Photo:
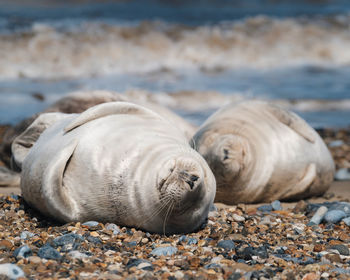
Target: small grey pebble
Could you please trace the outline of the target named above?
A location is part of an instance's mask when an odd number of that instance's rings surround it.
[[[58,237],[53,240],[53,244],[56,246],[74,245],[74,243],[80,242],[84,241],[84,238],[80,235],[73,233],[69,233]]]
[[[340,253],[339,254],[346,256],[349,256],[350,252],[349,253],[349,248],[346,246],[342,244],[335,244],[337,245],[333,245],[328,248],[336,250]]]
[[[205,269],[214,269],[214,271],[216,267],[217,268],[221,269],[221,265],[220,265],[216,263],[211,263],[204,266]]]
[[[279,200],[276,200],[272,202],[271,205],[273,209],[274,210],[278,211],[283,209]]]
[[[81,259],[89,257],[87,254],[79,252],[80,251],[75,250],[73,251],[71,251],[67,254],[73,258],[77,259]]]
[[[234,242],[231,240],[222,240],[217,243],[217,247],[219,247],[225,249],[227,251],[229,251],[235,248]]]
[[[344,211],[340,210],[331,210],[327,212],[324,217],[324,220],[329,223],[337,223],[342,220],[342,219],[346,217],[346,215]]]
[[[120,233],[120,229],[116,224],[112,223],[108,224],[105,228],[107,230],[113,231],[113,234],[116,235]]]
[[[82,224],[83,226],[94,227],[98,226],[99,222],[95,221],[88,221]]]
[[[188,240],[186,239],[188,239],[186,235],[182,235],[179,239],[178,242],[184,242]]]
[[[25,277],[25,275],[22,269],[18,266],[14,264],[8,263],[3,263],[5,264],[0,264],[0,275],[4,275],[11,279],[16,279],[21,277]]]
[[[151,254],[155,256],[170,256],[176,253],[177,252],[177,248],[172,246],[169,246],[165,247],[159,247],[152,250]]]
[[[350,173],[348,169],[346,168],[342,168],[340,169],[336,172],[334,177],[335,179],[336,180],[340,180],[338,181],[345,180],[350,180]]]
[[[350,203],[346,202],[333,202],[329,208],[329,210],[340,210],[344,211],[347,216],[350,216]]]
[[[48,259],[52,259],[57,260],[62,258],[60,257],[62,257],[58,251],[49,245],[45,244],[47,245],[45,245],[39,249],[38,254],[39,257],[42,258]]]
[[[308,224],[308,226],[318,225],[323,219],[328,210],[328,208],[324,206],[320,206],[315,213]]]
[[[20,238],[23,240],[25,240],[30,238],[34,236],[34,234],[28,231],[23,231],[22,233],[21,231]]]
[[[30,256],[32,256],[32,251],[29,246],[25,245],[23,246],[22,246],[16,249],[13,254],[14,256],[15,257],[19,259],[20,258],[26,258]]]
[[[127,269],[130,269],[131,267],[135,267],[135,266],[144,270],[153,270],[153,266],[152,263],[147,260],[141,259],[130,259],[126,265]]]
[[[267,204],[268,205],[263,205],[257,208],[257,210],[264,212],[269,212],[273,210],[273,207],[271,205]]]
[[[329,272],[335,272],[341,274],[350,274],[350,269],[340,268],[338,267],[334,269]]]
[[[350,217],[346,217],[348,218],[344,218],[342,221],[348,226],[350,226]]]
[[[102,241],[97,237],[92,236],[88,236],[87,239],[87,241],[91,242],[95,244],[102,244]]]
[[[198,243],[198,240],[195,238],[190,237],[189,239],[188,237],[188,240],[187,245],[194,245]]]

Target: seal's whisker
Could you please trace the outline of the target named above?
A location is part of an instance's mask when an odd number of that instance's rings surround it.
[[[165,200],[160,202],[162,202],[160,207],[155,209],[149,216],[145,214],[144,214],[142,218],[146,218],[146,220],[143,220],[138,226],[138,227],[145,223],[146,223],[154,217],[163,211],[171,200],[171,198],[172,197],[168,196],[163,199]]]
[[[166,225],[167,221],[170,216],[170,214],[172,210],[174,203],[175,202],[172,202],[169,207],[166,213],[166,215],[164,219],[163,226],[163,233],[165,236],[166,232]]]

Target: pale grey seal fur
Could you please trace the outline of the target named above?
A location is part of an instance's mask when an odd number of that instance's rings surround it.
[[[294,113],[263,101],[247,101],[236,104],[230,104],[213,114],[199,129],[193,138],[194,148],[206,159],[216,178],[217,186],[216,201],[228,204],[266,202],[276,200],[292,200],[321,195],[328,189],[333,179],[335,168],[332,156],[320,136],[302,119]]]
[[[190,141],[195,132],[195,127],[167,108],[158,104],[144,100],[144,97],[128,96],[111,91],[101,90],[93,90],[91,91],[79,91],[73,92],[65,96],[47,108],[43,113],[51,112],[74,113],[80,113],[96,105],[109,102],[120,101],[131,102],[143,106],[156,112],[171,122],[175,126],[181,130]],[[13,152],[13,146],[12,144],[15,138],[25,130],[40,114],[39,113],[21,122],[15,126],[7,129],[2,141],[0,144],[0,160],[4,162],[8,167],[3,166],[0,172],[0,186],[15,185],[19,185],[19,175],[20,169],[15,165],[11,164],[11,159]],[[30,136],[29,132],[26,137],[33,137],[34,135]],[[12,170],[17,171],[17,173],[12,171]]]
[[[214,199],[216,186],[214,176],[204,159],[191,147],[183,133],[163,117],[141,106],[124,102],[112,102],[95,106],[80,114],[47,113],[40,116],[26,131],[16,138],[14,160],[22,170],[21,179],[21,188],[24,199],[32,206],[44,214],[64,222],[93,220],[114,222],[120,225],[132,226],[151,232],[166,233],[191,232],[200,226],[206,218],[210,207]]]

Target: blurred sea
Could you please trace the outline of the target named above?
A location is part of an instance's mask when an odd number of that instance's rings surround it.
[[[315,127],[348,127],[350,123],[350,1],[340,0],[248,0],[212,0],[190,1],[168,0],[118,1],[0,0],[0,123],[15,123],[43,109],[65,94],[77,90],[103,89],[126,92],[138,89],[156,95],[161,104],[165,96],[181,100],[169,106],[192,122],[199,124],[214,110],[230,100],[253,98],[273,100],[297,112]],[[180,103],[184,94],[188,95],[184,104]]]

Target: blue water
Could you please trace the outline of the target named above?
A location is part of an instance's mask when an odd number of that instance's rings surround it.
[[[77,90],[105,89],[121,92],[136,88],[155,93],[163,92],[196,91],[212,91],[227,95],[239,94],[245,98],[257,98],[294,101],[307,100],[336,101],[340,104],[350,98],[350,1],[301,1],[264,0],[236,1],[158,1],[154,0],[136,1],[46,1],[42,0],[16,1],[4,0],[0,6],[0,123],[14,123],[44,109],[65,94]],[[315,127],[350,127],[350,109],[341,106],[337,109],[331,108],[296,111]],[[195,124],[200,124],[213,110],[194,111],[172,108]],[[59,59],[73,60],[80,51],[85,51],[80,60],[66,66]],[[44,102],[32,97],[36,92],[44,95]],[[110,66],[107,57],[119,52],[124,55],[111,59]],[[292,41],[282,34],[291,34]],[[76,40],[77,34],[83,34],[82,38]],[[96,24],[98,28],[91,28],[90,23]],[[83,50],[87,44],[89,49]]]

